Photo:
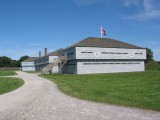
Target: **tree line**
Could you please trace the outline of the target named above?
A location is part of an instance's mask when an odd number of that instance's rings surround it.
[[[6,56],[0,56],[0,67],[20,67],[21,66],[21,62],[30,57],[26,55],[21,57],[20,56],[19,60],[13,60],[10,58]]]

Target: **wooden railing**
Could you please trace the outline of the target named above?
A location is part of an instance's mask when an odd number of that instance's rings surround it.
[[[50,63],[46,66],[42,68],[41,73],[42,74],[49,74],[47,73],[52,74],[52,68],[59,65],[59,73],[62,73],[62,68],[67,62],[67,57],[65,56],[59,56],[57,61],[52,62]]]

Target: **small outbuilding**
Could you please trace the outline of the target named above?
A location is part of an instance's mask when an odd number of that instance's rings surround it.
[[[29,58],[21,62],[21,70],[24,71],[35,71],[35,66],[34,62],[37,58],[38,60],[38,57],[29,57]]]

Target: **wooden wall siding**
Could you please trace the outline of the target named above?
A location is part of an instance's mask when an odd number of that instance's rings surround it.
[[[35,69],[36,71],[40,71],[41,69],[47,65],[49,64],[41,64],[39,65],[35,65]]]
[[[24,71],[35,71],[35,69],[34,62],[21,62],[21,70]]]
[[[35,65],[46,64],[50,63],[51,62],[57,61],[58,57],[59,56],[46,56],[48,57],[40,58],[40,59],[35,61]]]
[[[58,56],[48,56],[44,58],[43,58],[38,61],[35,62],[35,69],[36,71],[40,71],[43,67],[47,66],[49,63],[53,62],[57,62],[58,58]],[[52,71],[54,73],[58,73],[58,66],[57,66],[53,68]]]
[[[68,61],[67,64],[65,64],[62,68],[62,73],[67,74],[77,74],[77,62],[75,61]]]
[[[35,65],[45,64],[49,63],[49,56],[44,57],[40,58],[35,61]]]
[[[58,60],[58,56],[49,56],[49,58],[48,63],[55,62]]]
[[[35,67],[33,66],[25,66],[21,67],[22,71],[35,71]]]
[[[76,59],[76,53],[75,55],[76,51],[75,53],[75,48],[71,48],[69,49],[68,49],[65,51],[67,55],[67,59],[69,60],[74,59]]]
[[[54,66],[52,69],[52,73],[59,73],[58,66]]]
[[[146,50],[144,49],[132,49],[116,48],[104,48],[88,47],[76,47],[76,59],[146,59]]]
[[[64,74],[77,74],[77,68],[78,67],[74,66],[68,65],[70,66],[64,66],[62,72]]]
[[[77,74],[87,74],[102,73],[108,73],[123,72],[133,72],[140,71],[144,71],[144,62],[142,61],[140,62],[131,62],[134,64],[128,64],[130,62],[127,62],[127,64],[109,64],[109,62],[108,63],[108,64],[85,64],[83,64],[87,62],[78,62],[77,65]],[[110,62],[110,63],[114,63],[112,62]]]
[[[21,62],[21,66],[34,66],[34,62]]]

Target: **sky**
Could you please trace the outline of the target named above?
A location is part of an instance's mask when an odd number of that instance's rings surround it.
[[[103,37],[115,39],[142,47],[147,47],[153,50],[154,55],[154,59],[160,61],[160,0],[0,0],[0,56],[7,56],[13,59],[18,59],[22,56],[26,55],[33,56],[38,56],[38,52],[41,50],[44,55],[44,48],[48,48],[48,52],[51,52],[60,48],[64,48],[73,44],[79,41],[88,37],[100,37],[100,27],[102,26],[107,32],[107,36],[103,36]]]

